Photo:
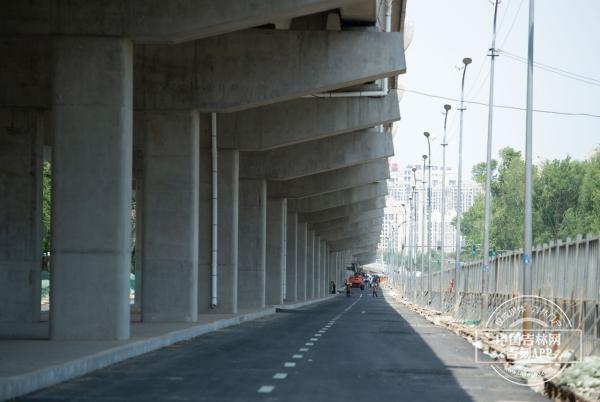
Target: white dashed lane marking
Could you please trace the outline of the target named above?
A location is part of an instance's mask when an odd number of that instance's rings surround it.
[[[314,342],[318,341],[321,336],[329,329],[332,327],[339,318],[349,310],[362,298],[362,293],[358,300],[357,300],[349,306],[340,314],[336,316],[332,319],[322,328],[317,333],[313,335],[315,337],[310,338],[310,342],[305,343],[306,346],[313,346]],[[257,393],[263,393],[267,394],[272,392],[275,388],[275,386],[269,385],[263,385],[258,389]],[[274,379],[281,380],[286,379],[288,375],[287,373],[275,373],[272,378]],[[285,362],[283,366],[287,368],[296,367],[296,362]],[[295,354],[291,357],[294,359],[302,359],[304,355],[300,354]],[[299,351],[302,352],[308,352],[310,348],[300,348]],[[178,379],[181,377],[173,377],[172,380]],[[312,362],[312,359],[307,359],[308,362]]]
[[[271,393],[275,387],[270,385],[263,385],[265,386],[261,386],[258,390],[259,393]]]

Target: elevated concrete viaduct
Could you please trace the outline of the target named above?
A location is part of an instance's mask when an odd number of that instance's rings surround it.
[[[206,317],[261,310],[271,306],[326,297],[330,281],[343,282],[348,264],[372,262],[382,223],[389,170],[387,158],[393,155],[391,124],[401,118],[394,77],[406,71],[403,41],[404,0],[390,0],[391,19],[386,30],[386,8],[374,0],[282,0],[278,1],[136,0],[22,2],[11,0],[0,3],[0,269],[0,336],[8,329],[47,326],[47,340],[129,340],[133,322],[194,323]],[[49,317],[40,312],[43,238],[49,243],[50,298]],[[130,273],[135,274],[135,296],[130,290]],[[51,188],[42,184],[51,178]]]

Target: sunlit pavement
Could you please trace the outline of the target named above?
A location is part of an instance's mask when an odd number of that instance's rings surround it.
[[[374,298],[367,289],[362,293],[356,290],[350,298],[340,295],[332,300],[298,310],[283,311],[271,316],[225,329],[153,352],[27,396],[24,400],[89,400],[122,401],[137,400],[242,401],[464,401],[543,401],[548,400],[526,388],[512,384],[501,378],[488,366],[474,363],[474,347],[454,334],[433,325],[414,313],[384,297]]]

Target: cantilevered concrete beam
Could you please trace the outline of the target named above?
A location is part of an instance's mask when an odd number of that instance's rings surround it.
[[[322,226],[326,229],[318,231],[322,237],[328,240],[334,240],[338,238],[348,237],[342,235],[345,233],[362,233],[370,231],[370,229],[377,226],[381,227],[383,221],[383,217],[379,218],[369,219],[350,224],[340,225],[332,229],[327,229],[327,226]]]
[[[374,98],[368,97],[322,98],[302,98],[227,114],[218,114],[219,143],[220,147],[252,151],[266,150],[295,144],[353,131],[365,129],[399,120],[400,115],[397,92],[390,92],[387,96]]]
[[[368,264],[373,262],[377,260],[377,255],[376,251],[372,251],[374,252],[367,252],[359,254],[355,256],[359,264],[363,265]]]
[[[386,158],[350,167],[334,170],[305,177],[283,181],[269,181],[268,190],[269,197],[301,198],[319,195],[359,186],[388,179],[389,177],[389,166]]]
[[[330,242],[332,252],[333,251],[337,251],[357,248],[369,246],[378,244],[379,238],[379,234],[365,237],[361,236]]]
[[[162,0],[111,0],[82,2],[65,0],[30,2],[18,0],[0,1],[0,33],[11,33],[73,35],[127,37],[138,43],[174,43],[188,41],[248,28],[300,16],[321,12],[356,2],[356,0],[256,0],[252,1],[228,0],[179,0],[175,2]]]
[[[363,253],[376,251],[379,243],[371,243],[373,244],[368,244],[348,249],[346,251],[350,257],[355,257],[353,256]]]
[[[375,160],[392,156],[394,152],[392,139],[391,135],[373,129],[354,132],[262,152],[246,152],[240,153],[240,178],[265,178],[269,180],[288,180],[352,166]]]
[[[300,220],[314,223],[319,222],[325,222],[330,220],[347,216],[352,216],[366,211],[385,208],[385,202],[386,204],[385,196],[381,196],[370,200],[367,200],[356,203],[315,212],[298,215]]]
[[[209,38],[179,45],[146,45],[136,46],[134,64],[134,105],[139,109],[197,108],[201,111],[231,112],[288,100],[315,93],[339,89],[385,77],[399,75],[405,71],[405,64],[402,33],[389,33],[358,31],[303,31],[252,29]]]
[[[367,236],[376,233],[381,233],[382,225],[380,222],[379,224],[366,228],[360,231],[353,230],[331,231],[320,233],[319,234],[322,238],[327,240],[328,242],[342,239],[357,235],[358,234]]]
[[[386,195],[388,194],[387,182],[383,181],[382,182],[372,183],[365,185],[317,196],[291,200],[288,203],[288,210],[304,213],[314,212],[358,202]]]
[[[353,216],[349,216],[341,218],[331,220],[331,221],[315,223],[316,224],[309,224],[309,229],[319,231],[319,232],[328,230],[343,229],[346,225],[350,224],[367,222],[378,218],[383,219],[384,213],[384,209],[374,209],[376,210],[367,211]]]

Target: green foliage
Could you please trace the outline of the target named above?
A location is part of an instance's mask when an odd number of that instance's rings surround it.
[[[533,169],[533,226],[534,244],[540,244],[578,234],[597,233],[600,229],[600,150],[596,150],[590,160],[585,162],[575,161],[570,158],[545,162],[541,167]],[[499,162],[493,164],[493,173],[491,186],[492,202],[490,233],[490,249],[510,250],[523,248],[524,187],[524,161],[520,152],[508,147],[499,151]],[[483,226],[484,202],[483,195],[476,199],[471,208],[464,212],[461,224],[461,231],[465,237],[465,257],[470,259],[471,246],[483,244]],[[485,163],[480,163],[473,168],[473,179],[483,185],[485,181]],[[481,249],[477,247],[478,253],[476,258],[480,258]]]
[[[485,183],[486,175],[486,162],[481,162],[472,167],[472,174],[473,180],[482,185],[482,187]],[[493,159],[491,160],[492,176],[492,180],[498,164],[497,160]]]
[[[559,231],[562,237],[572,237],[578,234],[597,233],[600,227],[600,148],[595,151],[589,161],[584,164],[584,172],[577,198],[577,204],[566,210],[563,223]]]
[[[51,217],[51,166],[49,162],[45,161],[43,162],[42,193],[42,251],[46,253],[50,251],[50,239]]]
[[[534,209],[540,220],[542,225],[537,229],[536,243],[544,243],[553,240],[555,241],[561,237],[561,230],[566,212],[577,205],[580,192],[585,171],[585,162],[574,161],[569,157],[561,161],[555,160],[544,163],[540,176],[536,180],[534,188]]]

